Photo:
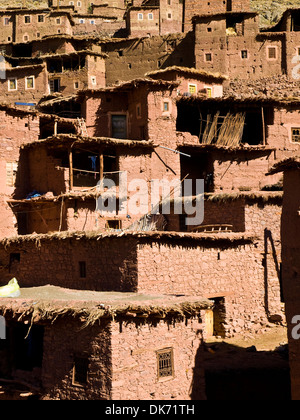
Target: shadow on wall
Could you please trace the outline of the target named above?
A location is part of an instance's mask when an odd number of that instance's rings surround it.
[[[243,348],[222,342],[213,343],[205,344],[205,349],[199,348],[196,355],[194,375],[191,390],[191,400],[197,400],[201,399],[201,383],[205,381],[206,396],[207,400],[216,401],[291,401],[290,382],[290,376],[287,345],[278,348],[273,351],[256,351],[255,347]],[[200,375],[201,367],[203,370],[203,357],[205,374],[204,378]]]

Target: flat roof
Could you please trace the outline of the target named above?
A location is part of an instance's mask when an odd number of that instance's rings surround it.
[[[277,173],[284,172],[290,170],[296,170],[300,169],[300,156],[297,156],[293,157],[282,160],[274,165],[266,175],[272,175]]]
[[[192,68],[176,66],[171,66],[164,69],[157,70],[155,71],[151,71],[145,74],[146,77],[149,77],[167,73],[170,72],[175,72],[189,75],[198,77],[211,78],[219,80],[227,80],[228,76],[217,73],[209,72],[205,70],[201,69]]]
[[[22,316],[22,321],[31,320],[31,323],[50,322],[60,317],[70,316],[79,318],[85,326],[94,324],[102,318],[113,320],[119,317],[132,319],[137,318],[145,318],[153,316],[157,318],[173,317],[187,317],[199,315],[200,311],[213,307],[213,302],[208,299],[195,296],[183,295],[144,294],[123,292],[103,292],[84,290],[75,290],[49,285],[37,287],[25,288],[20,287],[20,296],[16,298],[0,298],[0,313],[10,318],[18,319]]]

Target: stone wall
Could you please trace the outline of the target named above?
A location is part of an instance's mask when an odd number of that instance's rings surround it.
[[[184,321],[174,321],[172,325],[165,321],[158,321],[154,326],[147,323],[122,323],[112,325],[112,399],[119,400],[187,400],[192,399],[205,400],[205,383],[203,363],[203,347],[201,346],[202,338],[201,330],[204,328],[204,324],[199,324],[196,318]],[[172,347],[174,358],[174,377],[164,378],[158,378],[157,361],[156,351]],[[204,321],[204,313],[201,317]]]

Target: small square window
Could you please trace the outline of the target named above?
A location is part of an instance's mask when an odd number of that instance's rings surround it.
[[[212,54],[210,53],[206,53],[205,56],[205,61],[208,62],[212,62]]]
[[[28,35],[24,35],[23,37],[23,41],[26,42],[29,40],[29,39]]]
[[[143,14],[142,13],[138,13],[138,20],[143,20]]]
[[[59,24],[57,25],[61,24],[61,19],[59,18],[56,19],[56,24]]]
[[[292,142],[296,143],[300,143],[300,127],[296,128],[292,128]]]
[[[277,57],[277,52],[276,47],[268,47],[268,58],[271,59],[276,59]]]
[[[212,28],[210,27],[208,27],[207,30],[208,33],[211,33],[212,32]]]
[[[164,102],[163,105],[163,111],[165,112],[169,112],[170,108],[170,106],[169,102]]]
[[[6,17],[4,19],[4,25],[7,26],[8,26],[10,22],[10,18]]]
[[[31,77],[26,77],[25,82],[26,89],[34,89],[35,87],[35,80],[34,76],[29,76]]]
[[[28,24],[31,22],[31,17],[28,15],[27,14],[24,18],[25,23]]]
[[[148,20],[153,20],[153,13],[149,13],[148,16]]]
[[[167,16],[167,17],[170,21],[172,18],[172,13],[168,13]]]
[[[241,58],[243,59],[247,59],[248,57],[248,51],[246,50],[242,50],[241,53]]]
[[[8,90],[12,91],[17,90],[17,79],[15,78],[13,79],[9,79],[8,82]]]
[[[80,24],[84,24],[85,23],[85,19],[80,19],[79,22]]]
[[[93,25],[95,25],[95,20],[90,20],[90,24]]]
[[[189,84],[189,93],[194,94],[198,93],[197,92],[197,86],[194,84]]]
[[[173,349],[171,348],[167,348],[169,349],[165,349],[157,351],[157,361],[158,379],[161,379],[169,377],[174,377],[174,362]]]
[[[40,23],[44,22],[44,15],[38,15],[38,22]]]
[[[74,88],[77,89],[79,88],[79,83],[77,80],[74,84]]]

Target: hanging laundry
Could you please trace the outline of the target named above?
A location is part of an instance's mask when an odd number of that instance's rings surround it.
[[[94,176],[95,180],[97,176],[96,171],[97,167],[96,169],[96,164],[97,156],[89,156],[89,157],[91,160],[92,165],[92,169],[95,173]]]

